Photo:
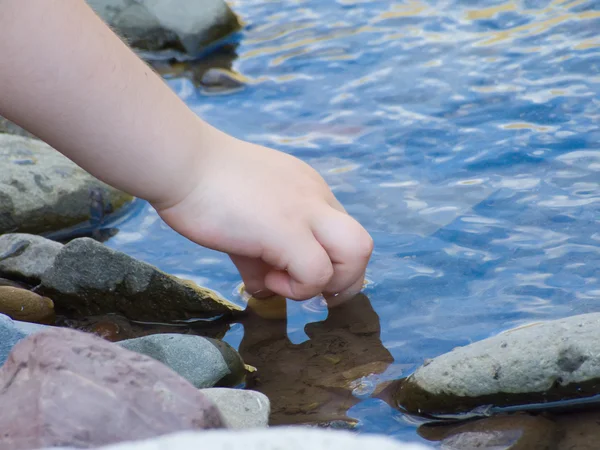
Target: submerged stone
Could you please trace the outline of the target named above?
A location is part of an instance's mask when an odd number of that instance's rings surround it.
[[[421,436],[431,441],[440,441],[443,450],[463,450],[467,449],[490,450],[556,450],[556,444],[562,435],[559,431],[557,425],[550,419],[522,414],[488,418],[456,424],[428,424],[420,427],[418,431]]]
[[[0,133],[0,214],[0,234],[12,232],[32,233],[37,234],[66,228],[90,220],[93,210],[90,196],[92,192],[100,192],[105,200],[103,214],[110,214],[132,200],[131,196],[109,186],[98,180],[42,141],[19,136]]]
[[[65,245],[57,256],[52,267],[43,274],[41,284],[35,291],[53,299],[56,307],[80,316],[85,316],[109,313],[120,313],[132,320],[154,322],[165,322],[195,318],[209,318],[240,311],[241,308],[221,298],[214,292],[186,280],[182,280],[161,271],[149,264],[137,260],[121,252],[116,251],[90,238],[78,238]]]
[[[21,450],[57,446],[85,448],[138,439],[146,439],[177,431],[225,427],[217,407],[189,383],[168,368],[152,359],[127,350],[93,335],[72,330],[54,328],[30,336],[20,341],[13,349],[5,364],[0,370],[0,447],[5,450]]]
[[[121,341],[118,344],[125,348],[148,356],[161,362],[176,372],[198,388],[207,388],[215,386],[235,386],[243,381],[246,370],[241,356],[230,346],[224,342],[199,336],[179,334],[155,334],[138,338]]]
[[[392,393],[394,405],[413,414],[434,415],[445,415],[459,413],[477,413],[475,408],[517,406],[521,409],[551,409],[556,402],[593,397],[600,393],[600,313],[592,313],[521,327],[452,351],[435,358],[415,371],[411,376],[388,387],[388,393]]]

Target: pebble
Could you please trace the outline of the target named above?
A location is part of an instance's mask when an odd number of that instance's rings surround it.
[[[28,322],[47,324],[53,324],[55,320],[54,304],[51,299],[44,297],[25,289],[17,288],[10,286],[0,286],[0,313],[7,315],[13,319]]]
[[[138,338],[119,341],[118,345],[141,354],[146,355],[168,366],[198,388],[206,388],[216,386],[224,387],[237,385],[243,382],[246,372],[242,358],[231,346],[224,342],[217,340],[194,335],[176,334],[155,334]]]
[[[268,426],[270,410],[270,403],[268,398],[263,394],[256,391],[239,389],[217,388],[200,389],[202,394],[214,402],[219,409],[228,427],[234,429],[263,428]]]

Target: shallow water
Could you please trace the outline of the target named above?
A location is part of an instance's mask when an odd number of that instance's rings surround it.
[[[344,205],[372,234],[377,245],[368,272],[369,284],[365,291],[376,315],[368,314],[370,331],[380,328],[383,347],[371,342],[380,356],[375,368],[346,373],[346,378],[359,377],[373,369],[383,373],[354,381],[341,395],[347,414],[362,432],[379,432],[403,439],[419,441],[415,424],[368,394],[376,382],[408,375],[426,359],[509,328],[533,322],[600,310],[600,129],[600,1],[523,1],[519,2],[459,1],[406,2],[343,0],[327,2],[316,0],[237,0],[231,3],[247,23],[232,68],[247,85],[217,96],[197,88],[188,77],[170,77],[169,84],[201,117],[235,136],[284,150],[308,161],[322,173]],[[145,204],[106,244],[213,289],[242,306],[238,273],[226,256],[196,246],[168,229]],[[288,302],[288,320],[273,331],[280,350],[268,356],[282,369],[276,375],[298,384],[293,361],[310,366],[325,339],[305,324],[323,321],[328,315],[318,299],[304,303]],[[237,347],[244,337],[244,324],[233,324],[224,339]],[[310,381],[337,373],[336,355],[331,366],[309,376]],[[308,350],[314,356],[289,358],[291,350]],[[291,413],[295,417],[319,406],[310,404]],[[341,340],[358,345],[352,332]]]

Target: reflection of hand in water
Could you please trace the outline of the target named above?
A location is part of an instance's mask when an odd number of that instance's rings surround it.
[[[365,295],[360,294],[350,300],[330,309],[326,320],[306,325],[305,330],[310,339],[298,345],[292,343],[286,335],[287,323],[285,312],[285,299],[277,297],[265,300],[252,299],[247,310],[248,316],[242,320],[245,330],[239,351],[246,363],[255,367],[259,370],[247,377],[247,388],[262,392],[271,399],[271,424],[324,423],[341,420],[350,421],[345,412],[359,401],[352,393],[354,381],[370,374],[383,372],[394,360],[380,340],[380,327],[379,318]],[[262,302],[273,302],[268,305]]]

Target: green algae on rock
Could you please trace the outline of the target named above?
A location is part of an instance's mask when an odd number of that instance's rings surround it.
[[[476,414],[476,409],[488,406],[501,407],[518,406],[521,410],[550,408],[567,400],[580,399],[596,396],[600,391],[600,312],[575,316],[514,329],[464,347],[459,347],[424,364],[410,376],[386,388],[395,406],[412,414],[438,416],[466,413]]]
[[[48,145],[41,141],[24,137],[0,133],[0,204],[0,234],[12,232],[39,234],[70,227],[90,220],[93,212],[90,195],[101,193],[104,199],[104,214],[110,214],[133,200],[131,196],[113,188],[98,180]]]
[[[57,255],[51,268],[44,273],[36,291],[53,299],[57,308],[81,316],[95,315],[109,313],[120,313],[132,320],[167,323],[173,321],[215,317],[243,310],[240,307],[221,298],[213,291],[196,285],[189,281],[180,279],[165,273],[151,265],[114,250],[90,238],[78,238],[66,244]]]

